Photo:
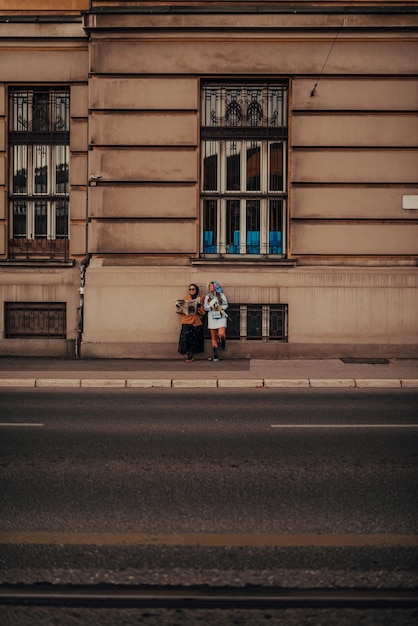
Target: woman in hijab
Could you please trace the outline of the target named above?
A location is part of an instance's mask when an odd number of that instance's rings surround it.
[[[212,360],[215,362],[219,361],[218,346],[225,350],[227,319],[226,309],[228,308],[227,299],[219,283],[213,280],[209,285],[208,289],[208,293],[205,297],[204,302],[204,309],[208,314],[208,327],[210,331],[213,354]]]
[[[199,296],[199,287],[193,283],[188,286],[188,292],[183,301],[176,301],[185,303],[181,306],[182,316],[182,324],[178,346],[178,353],[186,355],[185,362],[191,362],[194,360],[194,354],[204,351],[204,339],[202,318],[205,314],[202,304],[203,302],[203,296]]]

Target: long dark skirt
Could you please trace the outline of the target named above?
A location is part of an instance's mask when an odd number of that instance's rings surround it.
[[[204,351],[204,341],[203,326],[194,326],[190,324],[183,324],[181,328],[178,346],[178,352],[181,354],[185,354],[190,353],[195,354]]]

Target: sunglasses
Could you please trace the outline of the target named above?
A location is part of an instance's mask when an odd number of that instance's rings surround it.
[[[194,291],[197,289],[195,287],[191,287],[190,286],[189,291]]]

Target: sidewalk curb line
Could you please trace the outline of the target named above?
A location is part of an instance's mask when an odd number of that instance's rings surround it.
[[[401,381],[394,379],[356,379],[356,388],[396,388],[401,387]]]
[[[52,388],[63,387],[80,388],[80,379],[65,378],[67,379],[35,379],[35,387],[40,388]]]
[[[355,379],[310,379],[309,383],[311,388],[327,388],[331,387],[336,388],[356,388],[356,383]]]
[[[146,379],[96,378],[58,378],[54,379],[48,378],[0,378],[0,388],[85,388],[128,388],[132,389],[149,388],[264,388],[333,388],[360,389],[385,389],[392,388],[411,389],[418,388],[418,379],[295,379],[276,379],[272,378],[246,379],[229,379],[225,378],[211,379],[166,379],[162,378]]]
[[[150,379],[130,379],[126,379],[126,388],[164,388],[171,387],[172,383],[171,379],[164,379],[160,378]]]
[[[281,379],[265,378],[264,381],[264,387],[269,388],[309,388],[309,379],[305,378]]]

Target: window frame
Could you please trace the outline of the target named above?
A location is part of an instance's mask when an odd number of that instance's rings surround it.
[[[68,257],[69,221],[69,190],[70,140],[69,136],[70,120],[70,87],[9,87],[9,153],[10,157],[9,174],[10,191],[9,196],[9,256],[33,256]]]
[[[287,194],[288,84],[284,81],[243,81],[237,82],[201,81],[201,113],[200,206],[201,218],[200,249],[202,258],[211,257],[245,258],[269,257],[282,258],[286,257]],[[260,109],[258,118],[264,122],[254,127],[245,122],[239,108],[246,97],[247,111],[253,103]],[[258,149],[259,163],[257,188],[253,188],[248,184],[251,152]],[[281,188],[274,189],[274,168],[279,165],[272,152],[274,146],[280,146],[281,158]],[[228,124],[227,110],[235,101],[227,102],[228,89],[235,90],[236,101],[232,116],[233,124]],[[232,160],[236,162],[235,185],[230,185]],[[273,98],[272,93],[281,105],[280,111],[273,111],[271,104]],[[252,90],[259,91],[261,95],[259,100],[251,99]],[[251,211],[253,211],[254,227],[249,228]],[[234,219],[234,228],[230,226]],[[236,183],[239,178],[239,189]]]

